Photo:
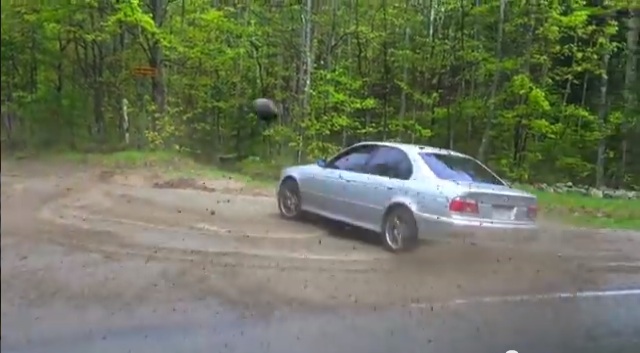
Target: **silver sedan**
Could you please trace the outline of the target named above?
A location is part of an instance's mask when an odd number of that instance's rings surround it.
[[[280,214],[287,219],[298,219],[305,213],[315,214],[379,233],[386,248],[392,251],[410,249],[417,244],[419,238],[440,238],[482,230],[536,229],[537,199],[533,194],[513,188],[476,159],[454,151],[426,146],[381,142],[362,142],[347,148],[328,160],[320,160],[313,164],[288,167],[282,170],[277,196]]]

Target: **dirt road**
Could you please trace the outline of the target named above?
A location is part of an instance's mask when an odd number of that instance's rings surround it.
[[[29,342],[49,342],[59,335],[131,327],[132,333],[140,322],[178,322],[183,319],[225,317],[225,309],[266,320],[295,309],[307,313],[348,310],[375,312],[400,308],[432,311],[448,305],[487,298],[500,298],[640,287],[640,236],[634,232],[590,231],[544,226],[537,238],[518,239],[486,235],[458,242],[422,244],[415,252],[398,256],[383,251],[372,235],[324,222],[293,223],[278,219],[272,190],[257,190],[227,177],[219,180],[168,179],[152,172],[99,170],[75,165],[51,165],[26,162],[2,162],[2,349],[18,351]],[[485,313],[486,319],[504,312]]]

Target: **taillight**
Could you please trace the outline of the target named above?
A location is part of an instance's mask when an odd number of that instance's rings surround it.
[[[452,199],[449,205],[449,209],[451,212],[462,213],[471,213],[475,214],[479,213],[478,209],[478,205],[476,201],[464,198],[457,197]]]
[[[527,214],[530,219],[536,219],[538,212],[538,206],[536,205],[529,205],[527,209]]]

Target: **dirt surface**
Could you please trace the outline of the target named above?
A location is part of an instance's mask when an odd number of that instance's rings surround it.
[[[273,190],[259,190],[229,178],[217,180],[167,179],[155,172],[99,170],[75,165],[52,165],[28,162],[2,162],[2,343],[55,332],[54,323],[62,318],[69,324],[93,325],[126,312],[176,312],[196,303],[212,302],[261,317],[269,317],[282,310],[297,308],[309,311],[340,308],[373,311],[396,307],[430,307],[456,299],[638,287],[640,283],[640,236],[634,232],[581,230],[545,225],[535,238],[518,239],[500,235],[485,235],[470,239],[440,243],[424,243],[412,253],[396,255],[384,251],[372,234],[317,220],[301,223],[283,221],[278,217]],[[65,316],[65,308],[82,308],[83,318]]]

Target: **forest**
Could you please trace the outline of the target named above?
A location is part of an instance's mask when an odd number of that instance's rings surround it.
[[[327,156],[352,143],[367,140],[393,140],[449,148],[477,157],[510,180],[531,183],[571,182],[602,187],[640,189],[640,119],[638,66],[640,27],[640,0],[263,0],[91,0],[25,1],[2,1],[1,79],[2,111],[2,148],[7,151],[40,150],[108,151],[117,150],[175,150],[207,158],[232,155],[290,164]],[[276,121],[269,125],[257,120],[250,103],[259,96],[274,99],[280,113]]]

